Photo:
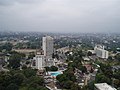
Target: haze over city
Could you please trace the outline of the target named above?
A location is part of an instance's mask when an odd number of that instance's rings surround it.
[[[0,0],[0,90],[120,90],[120,29],[120,0]]]
[[[120,11],[119,13],[120,5],[120,0],[0,0],[0,31],[29,31],[48,32],[76,32],[74,33],[81,32],[120,32],[119,30],[120,28]]]

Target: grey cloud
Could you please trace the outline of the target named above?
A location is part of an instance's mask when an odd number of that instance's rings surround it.
[[[120,7],[119,2],[120,4],[120,0],[0,0],[0,30],[5,30],[24,31],[37,31],[60,32],[85,32],[120,32],[119,30],[120,28],[120,13],[119,11]]]
[[[14,0],[0,0],[0,5],[10,5],[14,3]]]
[[[0,5],[12,5],[16,3],[21,3],[25,4],[32,3],[36,3],[46,1],[44,0],[0,0]]]

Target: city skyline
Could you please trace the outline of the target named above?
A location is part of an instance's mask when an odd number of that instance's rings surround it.
[[[120,32],[120,25],[119,27],[120,21],[120,15],[119,10],[120,6],[119,5],[120,1],[118,0],[72,0],[27,0],[23,1],[25,0],[0,0],[0,31],[28,31],[47,32],[65,32],[69,33],[76,32],[74,33],[81,32],[107,32],[111,33],[116,32]]]

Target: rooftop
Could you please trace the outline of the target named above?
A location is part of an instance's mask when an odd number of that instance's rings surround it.
[[[99,84],[95,84],[95,87],[99,90],[118,90],[112,87],[106,83],[97,83]]]
[[[112,66],[113,69],[118,69],[116,70],[120,69],[120,65],[116,65],[118,66]]]

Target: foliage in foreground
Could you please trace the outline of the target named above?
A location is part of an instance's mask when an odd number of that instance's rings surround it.
[[[34,70],[29,68],[21,71],[19,70],[12,70],[9,72],[0,72],[0,90],[48,90],[44,85],[44,79],[42,77],[36,76],[36,70]]]

